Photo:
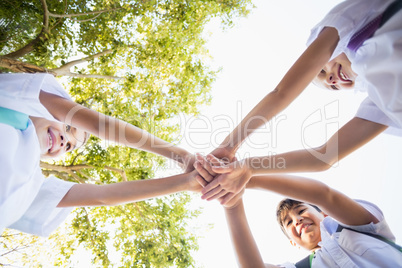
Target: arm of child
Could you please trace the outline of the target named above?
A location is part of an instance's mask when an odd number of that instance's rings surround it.
[[[185,166],[187,171],[193,169],[192,165],[195,159],[194,156],[185,150],[156,137],[149,133],[141,129],[116,118],[110,117],[87,108],[72,101],[41,90],[40,95],[40,101],[55,118],[60,121],[90,133],[100,138],[128,146],[132,148],[140,149],[158,154],[174,160]]]
[[[78,184],[74,185],[59,203],[57,207],[71,207],[94,206],[111,206],[118,205],[130,202],[135,202],[147,199],[179,192],[184,191],[188,191],[199,192],[201,189],[200,185],[196,182],[195,177],[199,173],[195,170],[191,172],[158,179],[154,179],[134,181],[122,182],[104,185],[82,184]]]
[[[241,196],[234,204],[229,205],[225,207],[225,213],[228,226],[232,241],[236,254],[239,266],[240,267],[251,267],[255,268],[272,267],[278,267],[273,265],[268,264],[264,264],[263,260],[253,236],[250,229],[246,216],[243,203]]]
[[[379,220],[358,203],[344,194],[332,188],[321,182],[315,180],[297,176],[283,175],[278,175],[274,175],[256,176],[251,179],[246,188],[268,190],[288,197],[297,200],[316,205],[327,215],[347,225],[364,225],[372,222],[376,224]]]
[[[339,40],[338,31],[334,28],[325,28],[317,38],[305,51],[287,72],[275,89],[263,98],[250,112],[241,122],[225,139],[219,147],[212,152],[216,157],[221,158],[225,157],[230,159],[234,157],[236,151],[247,137],[256,129],[270,120],[289,105],[308,85],[320,71],[324,65],[328,62]]]
[[[203,198],[210,200],[222,197],[217,193],[223,193],[230,192],[235,194],[241,190],[245,186],[252,176],[276,173],[305,172],[328,170],[334,164],[368,142],[386,129],[388,127],[383,125],[359,118],[355,117],[346,124],[323,145],[316,148],[295,151],[269,156],[247,158],[227,165],[211,166],[212,171],[220,174],[202,190]],[[207,159],[215,159],[210,154]]]

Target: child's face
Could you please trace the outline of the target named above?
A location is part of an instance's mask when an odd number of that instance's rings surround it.
[[[326,64],[321,71],[313,81],[319,87],[332,90],[349,89],[353,88],[354,86],[357,75],[351,68],[351,63],[347,57],[344,52]]]
[[[86,133],[73,127],[68,126],[68,125],[52,121],[47,120],[43,118],[31,117],[31,119],[34,124],[37,136],[39,141],[41,153],[41,158],[53,158],[61,155],[65,153],[73,150],[83,145],[85,141],[86,137]]]
[[[318,247],[318,243],[321,241],[320,228],[320,222],[324,219],[324,215],[316,210],[315,208],[305,203],[302,203],[295,206],[290,210],[284,214],[283,221],[282,223],[287,234],[291,241],[293,245],[298,245],[308,250],[312,250]]]

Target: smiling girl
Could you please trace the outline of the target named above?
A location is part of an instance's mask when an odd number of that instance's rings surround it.
[[[83,107],[72,100],[53,76],[46,74],[0,74],[0,81],[0,232],[7,227],[38,235],[47,236],[63,221],[74,206],[98,206],[115,205],[142,200],[181,191],[199,191],[199,186],[195,179],[197,172],[192,170],[193,156],[185,150],[170,144],[130,124]],[[41,158],[53,158],[82,146],[88,138],[88,133],[123,145],[149,151],[173,159],[183,166],[187,173],[154,180],[133,181],[104,185],[77,184],[61,180],[51,176],[45,179],[39,165]]]

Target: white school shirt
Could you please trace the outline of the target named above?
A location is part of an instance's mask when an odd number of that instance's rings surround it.
[[[0,233],[5,228],[13,228],[28,233],[44,236],[48,236],[69,214],[72,208],[57,208],[57,205],[74,184],[70,182],[63,181],[54,177],[44,178],[39,165],[40,157],[40,145],[33,124],[30,119],[27,129],[22,131],[6,124],[0,123]],[[66,98],[70,98],[53,76],[46,74],[0,74],[0,107],[3,107],[50,120],[55,120],[39,101],[39,94],[41,89]]]
[[[337,29],[340,39],[331,59],[344,52],[352,63],[352,69],[358,74],[355,84],[356,89],[367,92],[368,96],[362,103],[357,112],[356,117],[362,118],[367,120],[389,126],[386,132],[392,134],[402,136],[402,9],[395,14],[380,28],[375,32],[374,36],[366,40],[356,52],[351,51],[347,47],[348,42],[355,32],[383,12],[394,0],[349,0],[341,3],[331,10],[320,23],[313,28],[307,43],[308,46],[315,40],[324,27],[333,27]]]
[[[377,224],[371,223],[366,225],[354,226],[349,226],[338,222],[331,217],[327,217],[322,221],[320,226],[321,236],[320,249],[316,251],[315,257],[312,262],[312,267],[320,268],[325,267],[358,268],[369,268],[374,267],[383,268],[387,267],[391,268],[402,267],[402,253],[386,243],[376,238],[350,230],[344,229],[340,232],[336,232],[339,224],[352,229],[362,232],[380,235],[392,241],[396,240],[384,218],[382,211],[375,205],[369,202],[361,200],[355,200],[379,220]],[[289,268],[294,268],[295,264],[286,263],[279,266]]]

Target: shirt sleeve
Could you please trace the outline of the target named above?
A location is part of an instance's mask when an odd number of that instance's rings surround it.
[[[359,232],[369,233],[379,235],[388,239],[392,241],[395,241],[395,237],[391,231],[387,223],[381,210],[374,204],[367,201],[361,200],[354,200],[357,202],[361,205],[374,216],[376,217],[379,222],[375,224],[373,223],[367,224],[365,225],[353,226],[342,224],[342,225],[355,230]]]
[[[325,27],[333,27],[338,31],[339,39],[340,39],[332,55],[331,60],[343,52],[347,52],[346,47],[354,33],[381,12],[391,0],[372,1],[360,0],[350,0],[342,2],[336,6],[311,30],[311,34],[307,42],[308,46],[314,41]]]
[[[375,104],[368,96],[360,105],[358,110],[355,116],[359,118],[360,118],[380,124],[385,125],[389,127],[385,132],[386,133],[399,136],[402,136],[402,129],[401,129],[379,108]]]
[[[16,222],[9,226],[11,228],[41,236],[47,236],[57,228],[66,218],[73,208],[58,208],[57,206],[63,197],[64,197],[74,184],[74,183],[61,180],[54,177],[48,177],[44,182],[41,188],[33,202],[29,208],[21,218]]]
[[[42,74],[0,74],[0,106],[6,108],[30,115],[32,116],[43,117],[49,120],[55,120],[54,118],[41,103],[39,99],[39,95],[41,90],[60,96],[64,98],[71,99],[64,89],[52,75],[40,73]]]

